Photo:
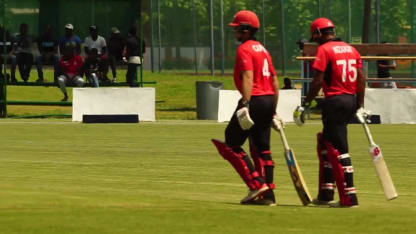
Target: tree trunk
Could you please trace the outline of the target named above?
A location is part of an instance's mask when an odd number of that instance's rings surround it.
[[[371,10],[371,4],[372,0],[365,0],[364,3],[364,10],[363,21],[363,25],[362,42],[365,43],[369,43],[370,28]]]

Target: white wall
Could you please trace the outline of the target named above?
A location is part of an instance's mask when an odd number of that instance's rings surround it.
[[[277,108],[277,112],[280,117],[286,122],[293,122],[293,112],[297,106],[301,105],[301,90],[292,89],[294,90],[279,90],[279,99]],[[237,106],[238,101],[241,97],[240,93],[235,90],[220,90],[219,95],[218,122],[224,122],[230,120],[234,111]]]
[[[401,123],[416,124],[416,89],[379,89],[367,88],[366,90],[364,103],[365,109],[369,110],[374,114],[380,115],[381,123]]]
[[[102,114],[139,114],[139,121],[155,121],[155,88],[129,88],[73,88],[73,102],[72,121],[82,121],[82,116],[85,114],[91,114],[95,115]]]

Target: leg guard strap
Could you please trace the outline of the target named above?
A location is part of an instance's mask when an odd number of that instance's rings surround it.
[[[353,166],[343,166],[344,173],[353,173],[354,171],[354,170]]]
[[[356,191],[355,187],[348,187],[350,188],[346,188],[344,189],[346,194],[348,195],[353,194],[357,193],[356,192]]]
[[[323,183],[320,188],[322,190],[329,190],[333,191],[334,190],[335,184],[333,183]]]
[[[268,161],[264,161],[264,165],[267,166],[273,166],[274,168],[274,161],[272,160],[266,160]]]

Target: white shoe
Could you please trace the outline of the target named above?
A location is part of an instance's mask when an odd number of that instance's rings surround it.
[[[265,183],[262,187],[256,190],[250,190],[247,196],[242,199],[240,203],[243,204],[244,204],[254,199],[258,196],[260,195],[269,189],[269,188]]]

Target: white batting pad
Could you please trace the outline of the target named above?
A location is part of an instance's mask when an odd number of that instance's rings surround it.
[[[113,114],[138,114],[140,121],[155,121],[155,88],[73,88],[73,102],[72,121],[82,121],[82,116],[86,114],[95,115],[104,114],[108,115]]]
[[[277,108],[277,112],[280,118],[285,122],[293,122],[293,112],[297,106],[301,105],[301,90],[297,90],[293,89],[294,90],[279,90],[279,100]],[[238,102],[242,95],[236,90],[219,90],[219,97],[218,122],[224,122],[230,120],[237,106]]]
[[[416,89],[383,89],[367,88],[365,95],[365,101],[364,103],[365,109],[370,110],[372,114],[380,115],[381,123],[399,123],[416,124]]]

